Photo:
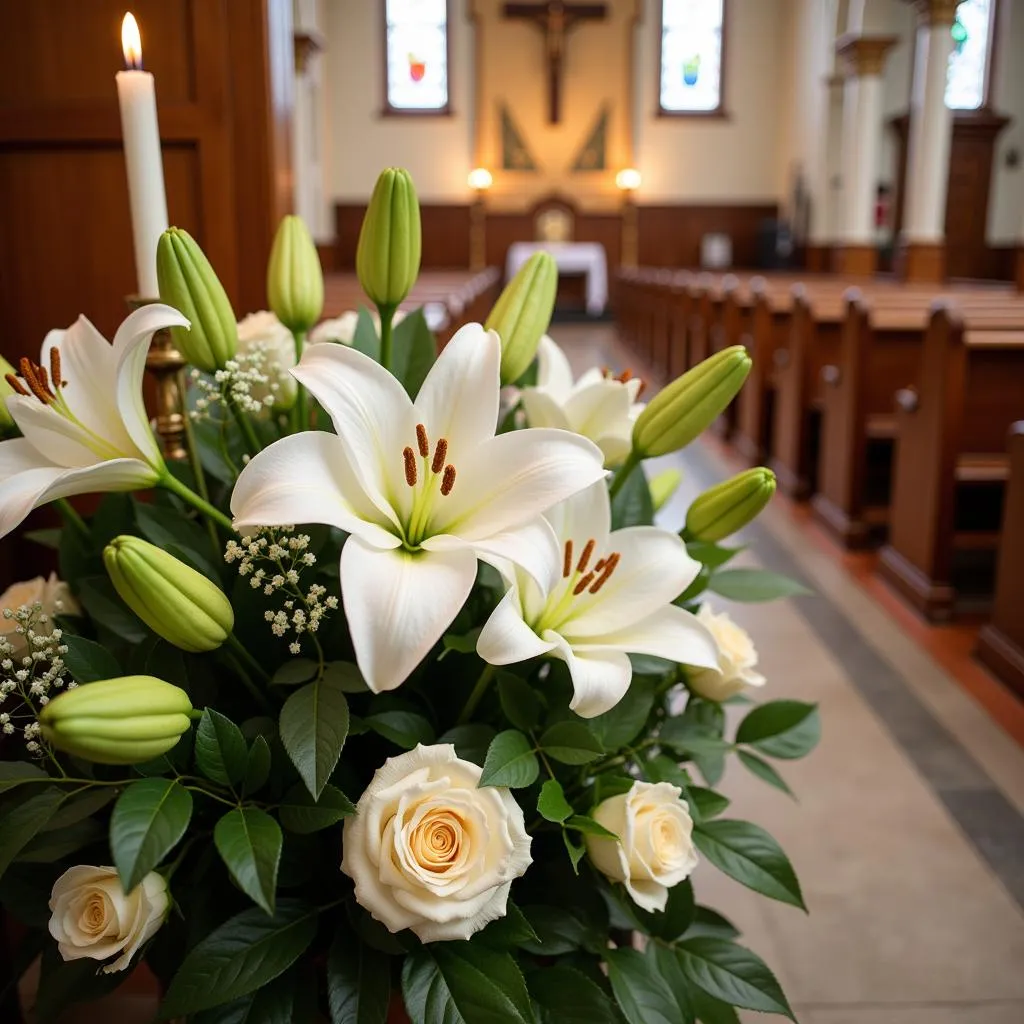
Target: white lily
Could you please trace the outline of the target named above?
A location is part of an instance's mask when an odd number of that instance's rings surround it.
[[[359,319],[359,312],[352,310],[341,313],[337,318],[325,319],[318,324],[309,332],[308,343],[332,342],[348,345],[353,343]],[[396,326],[405,319],[406,313],[401,310],[396,310],[393,317],[392,326]],[[371,318],[379,337],[381,327],[379,315],[375,312],[370,313]]]
[[[558,430],[523,430],[495,436],[498,412],[500,345],[497,335],[471,323],[454,336],[431,369],[414,403],[394,376],[364,354],[342,345],[310,345],[293,373],[330,414],[337,434],[308,431],[279,440],[253,458],[237,480],[231,502],[236,527],[314,522],[333,525],[351,534],[343,547],[340,570],[342,596],[359,668],[375,693],[399,686],[452,622],[475,583],[478,557],[504,565],[509,559],[544,581],[557,557],[557,540],[541,512],[604,476],[600,451],[586,439]]]
[[[625,373],[617,378],[594,367],[574,382],[571,368],[565,352],[546,334],[539,343],[537,386],[522,389],[521,399],[530,427],[550,427],[573,431],[594,441],[602,450],[607,468],[619,465],[631,451],[633,423],[644,407],[636,401],[642,386],[641,380]]]
[[[169,306],[153,303],[133,312],[122,322],[111,345],[83,315],[69,329],[50,331],[43,343],[40,366],[22,359],[20,377],[8,379],[17,393],[7,398],[7,409],[24,436],[0,443],[0,538],[14,529],[34,508],[59,498],[90,492],[121,491],[150,487],[167,474],[161,453],[148,421],[143,401],[142,382],[149,343],[154,332],[168,326],[189,326],[189,321]]]
[[[564,501],[546,514],[561,544],[554,584],[545,587],[516,569],[505,575],[511,587],[485,624],[478,639],[477,654],[492,665],[512,664],[547,654],[567,662],[575,693],[569,707],[583,717],[594,717],[614,707],[628,690],[632,672],[627,652],[647,654],[690,665],[716,668],[718,652],[714,639],[697,617],[671,603],[695,578],[701,566],[688,555],[679,535],[658,528],[643,526],[610,531],[610,502],[603,481]]]

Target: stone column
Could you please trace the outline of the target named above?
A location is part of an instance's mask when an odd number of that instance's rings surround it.
[[[939,282],[945,277],[945,214],[953,120],[953,112],[945,106],[945,94],[949,59],[953,45],[951,30],[959,0],[917,0],[919,15],[911,99],[907,168],[903,187],[905,192],[904,219],[898,264],[901,275],[908,281]]]
[[[836,51],[846,70],[842,144],[843,186],[839,240],[836,252],[836,272],[867,277],[875,272],[877,264],[874,216],[875,212],[877,163],[882,131],[881,117],[883,97],[882,73],[886,54],[897,41],[895,37],[869,36],[847,34],[837,40]]]

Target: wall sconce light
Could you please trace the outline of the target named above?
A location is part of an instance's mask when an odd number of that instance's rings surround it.
[[[642,178],[639,170],[632,168],[626,168],[621,170],[616,174],[615,183],[617,188],[624,192],[631,193],[636,191],[640,186],[642,182]]]
[[[634,267],[638,264],[639,242],[638,214],[634,194],[641,184],[642,179],[639,170],[630,167],[621,170],[616,174],[615,181],[616,187],[621,191],[623,199],[622,220],[621,261],[623,266]]]
[[[483,167],[477,167],[470,171],[468,177],[468,184],[471,189],[478,193],[484,192],[492,186],[493,182],[493,177],[490,171]]]
[[[469,242],[470,270],[482,270],[486,264],[485,211],[484,204],[484,196],[493,183],[493,177],[490,171],[482,166],[470,170],[467,180],[469,187],[474,191],[475,197],[470,207],[470,237]]]

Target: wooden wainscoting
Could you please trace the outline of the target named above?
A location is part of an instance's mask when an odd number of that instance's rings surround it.
[[[109,337],[126,312],[124,297],[137,289],[115,77],[122,64],[119,26],[126,6],[123,0],[47,0],[43,2],[0,4],[0,61],[5,70],[0,99],[0,216],[4,244],[0,259],[0,351],[9,358],[36,352],[47,330],[69,324],[83,312]],[[290,142],[292,55],[291,0],[132,0],[142,32],[145,65],[156,77],[170,222],[192,232],[206,250],[240,313],[265,306],[265,266],[277,220],[291,208]]]

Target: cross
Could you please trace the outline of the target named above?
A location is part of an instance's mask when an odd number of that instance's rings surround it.
[[[575,23],[585,20],[604,20],[608,6],[604,3],[572,3],[559,0],[549,0],[549,2],[519,3],[505,3],[503,12],[505,17],[529,20],[535,23],[544,33],[547,55],[549,87],[549,123],[560,123],[561,75],[566,33]]]

